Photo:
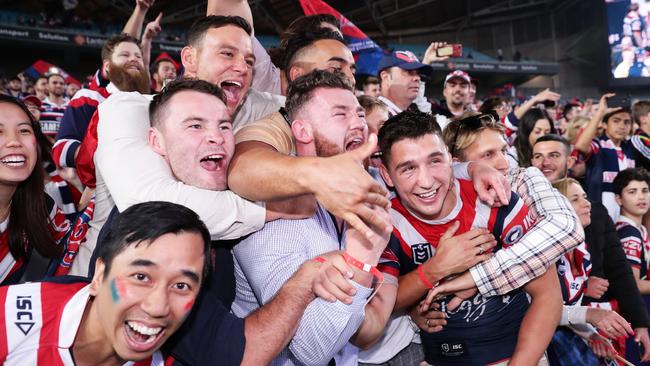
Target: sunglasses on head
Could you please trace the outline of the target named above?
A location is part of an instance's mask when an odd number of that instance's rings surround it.
[[[499,119],[498,115],[494,109],[485,114],[467,117],[460,120],[452,141],[452,146],[451,155],[455,156],[457,148],[456,142],[461,131],[464,133],[469,132],[475,131],[483,127],[485,122],[490,121],[487,123],[496,123]]]

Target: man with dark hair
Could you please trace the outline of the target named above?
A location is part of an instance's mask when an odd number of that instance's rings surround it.
[[[165,84],[166,83],[175,79],[177,75],[177,71],[174,63],[171,59],[167,58],[162,58],[155,61],[151,67],[151,78],[155,83],[154,92],[160,92]]]
[[[376,268],[378,259],[386,244],[390,231],[370,225],[374,234],[370,239],[353,228],[344,226],[343,220],[329,213],[319,204],[314,215],[304,220],[280,220],[270,223],[235,246],[237,293],[232,309],[236,315],[245,316],[274,298],[278,290],[305,260],[340,248],[354,273],[352,277],[356,293],[349,304],[328,302],[318,299],[306,309],[295,334],[285,349],[271,364],[326,364],[334,359],[337,364],[348,364],[356,359],[357,348],[348,346],[348,341],[362,348],[373,343],[381,334],[390,314],[396,291],[396,282],[384,283]],[[299,156],[333,156],[362,147],[368,135],[363,108],[359,105],[351,86],[342,75],[319,70],[295,79],[289,86],[286,107]],[[368,210],[388,221],[384,207],[370,206]]]
[[[441,131],[432,115],[419,112],[405,111],[388,120],[379,132],[383,164],[380,169],[382,176],[388,185],[395,187],[396,194],[390,210],[395,226],[393,233],[400,240],[391,243],[382,256],[381,270],[387,275],[400,278],[396,304],[396,312],[417,305],[427,291],[450,275],[459,274],[487,259],[496,243],[498,251],[515,245],[531,228],[533,220],[527,220],[528,208],[516,194],[512,193],[508,204],[499,208],[491,208],[478,200],[470,181],[453,179],[451,172],[451,157],[443,141]],[[427,321],[425,331],[421,335],[426,361],[431,364],[488,364],[509,359],[511,364],[534,365],[542,357],[556,326],[562,304],[556,275],[552,270],[525,286],[533,299],[531,305],[522,290],[516,289],[505,294],[486,298],[480,293],[458,298],[448,297],[438,301],[440,310],[448,315],[445,322],[432,325]],[[448,251],[456,252],[455,260],[449,262],[437,256]],[[475,312],[476,307],[481,308],[480,315]]]
[[[372,76],[366,78],[363,83],[363,91],[364,95],[367,95],[373,97],[379,97],[380,95],[380,82],[378,78]]]
[[[101,73],[111,82],[104,87],[98,87],[94,89],[83,89],[75,94],[62,118],[60,129],[56,137],[56,142],[53,148],[53,158],[58,167],[76,167],[80,144],[84,139],[87,131],[97,107],[101,103],[110,95],[118,91],[137,91],[143,93],[149,92],[149,83],[148,74],[143,63],[141,50],[139,41],[135,38],[126,34],[121,34],[108,39],[102,49],[101,54],[102,60]]]
[[[285,94],[287,81],[281,71],[288,40],[300,35],[307,35],[322,28],[326,28],[337,33],[342,37],[339,21],[333,16],[329,14],[317,14],[298,17],[288,25],[280,35],[280,44],[278,48],[272,49],[269,54],[254,35],[251,37],[253,45],[253,52],[255,56],[254,74],[252,88],[259,91],[263,91],[275,94]],[[207,15],[226,15],[243,17],[253,27],[254,23],[249,3],[245,0],[208,0]]]
[[[539,137],[536,141],[533,147],[532,158],[530,164],[539,169],[550,182],[554,182],[560,179],[567,177],[568,171],[572,168],[575,163],[575,157],[571,155],[572,148],[568,140],[560,135],[554,134],[549,134]]]
[[[54,74],[54,73],[47,76],[47,80],[48,96],[42,101],[40,122],[43,133],[47,136],[52,139],[57,135],[63,117],[68,104],[65,97],[65,78],[60,74]]]
[[[251,35],[251,27],[243,18],[236,16],[207,16],[198,19],[187,32],[187,44],[181,52],[181,58],[185,71],[185,76],[198,78],[212,83],[219,86],[226,95],[228,108],[232,116],[235,130],[272,112],[276,111],[283,105],[284,99],[280,96],[251,89],[255,57],[252,50]]]
[[[0,292],[3,303],[0,334],[4,335],[0,353],[0,359],[5,365],[40,364],[92,364],[121,365],[128,361],[145,361],[157,366],[162,363],[162,356],[158,351],[180,326],[190,312],[209,268],[209,236],[206,228],[195,213],[181,205],[159,202],[148,202],[130,208],[114,221],[106,243],[99,255],[96,272],[90,284],[72,278],[49,282],[33,283],[4,287]]]

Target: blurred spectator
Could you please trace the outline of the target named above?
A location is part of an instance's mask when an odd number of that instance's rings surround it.
[[[66,87],[66,100],[71,100],[75,94],[80,88],[81,87],[77,84],[73,82],[71,83],[69,83]]]
[[[378,78],[374,77],[371,76],[366,78],[363,83],[363,89],[364,95],[367,95],[373,97],[379,97],[380,95],[380,82]]]
[[[21,79],[17,76],[13,76],[15,77],[10,78],[7,84],[6,91],[7,89],[7,94],[16,98],[21,98],[23,94],[22,91],[22,83]]]
[[[154,83],[154,88],[153,88],[155,92],[160,92],[163,86],[168,82],[176,79],[177,73],[176,67],[174,62],[169,58],[162,58],[155,61],[151,67],[151,76]]]
[[[43,132],[47,137],[53,139],[56,135],[58,131],[64,114],[67,107],[67,101],[65,97],[65,81],[62,75],[58,74],[50,74],[47,78],[48,96],[42,101],[41,112],[41,117],[40,121]]]
[[[518,166],[525,167],[531,166],[532,148],[538,138],[544,135],[551,133],[555,134],[557,133],[552,119],[545,110],[537,108],[532,108],[521,117],[516,139],[511,149],[510,156],[516,161]]]

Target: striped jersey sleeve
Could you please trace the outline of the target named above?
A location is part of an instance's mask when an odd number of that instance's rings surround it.
[[[67,108],[63,116],[53,149],[53,158],[57,167],[76,167],[75,154],[79,146],[85,135],[93,115],[97,109],[98,105],[105,100],[106,96],[97,91],[88,89],[80,89],[69,103]]]
[[[641,232],[635,227],[626,223],[619,223],[617,225],[617,233],[621,241],[622,247],[630,264],[637,267],[641,266],[642,262],[643,242]]]

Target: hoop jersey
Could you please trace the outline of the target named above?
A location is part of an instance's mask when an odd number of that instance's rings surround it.
[[[524,203],[515,193],[511,193],[510,201],[507,207],[492,208],[482,203],[478,198],[471,181],[455,180],[456,205],[447,217],[433,221],[427,221],[417,218],[404,207],[398,198],[393,198],[390,212],[394,223],[394,235],[399,239],[389,243],[380,260],[379,268],[383,272],[396,277],[409,273],[435,255],[440,238],[455,221],[459,221],[460,225],[455,235],[461,234],[475,228],[487,228],[497,240],[496,250],[510,246],[519,240],[527,231],[531,224],[527,221],[528,210]],[[455,365],[486,364],[509,358],[514,353],[520,324],[529,305],[526,294],[520,288],[505,295],[485,298],[480,294],[466,300],[454,311],[446,309],[450,296],[439,301],[442,311],[448,314],[447,324],[441,332],[431,334],[424,332],[420,333],[427,362],[437,365]]]
[[[650,259],[649,255],[650,251],[650,244],[647,231],[642,224],[639,228],[632,220],[625,216],[621,215],[616,225],[617,233],[621,242],[622,247],[631,266],[640,270],[640,279],[646,279],[648,271],[650,267]]]
[[[587,284],[588,278],[592,268],[590,254],[587,250],[587,245],[583,242],[573,250],[573,262],[576,272],[574,273],[571,268],[571,258],[569,253],[565,253],[557,262],[557,271],[559,278],[564,305],[571,305],[580,304]]]
[[[0,310],[0,360],[5,365],[39,365],[58,366],[75,364],[70,351],[75,339],[84,311],[89,299],[89,285],[85,282],[64,283],[40,282],[0,287],[0,303],[5,304]],[[157,351],[149,360],[136,362],[128,362],[124,365],[145,366],[143,365],[163,366],[164,362],[161,354]]]

